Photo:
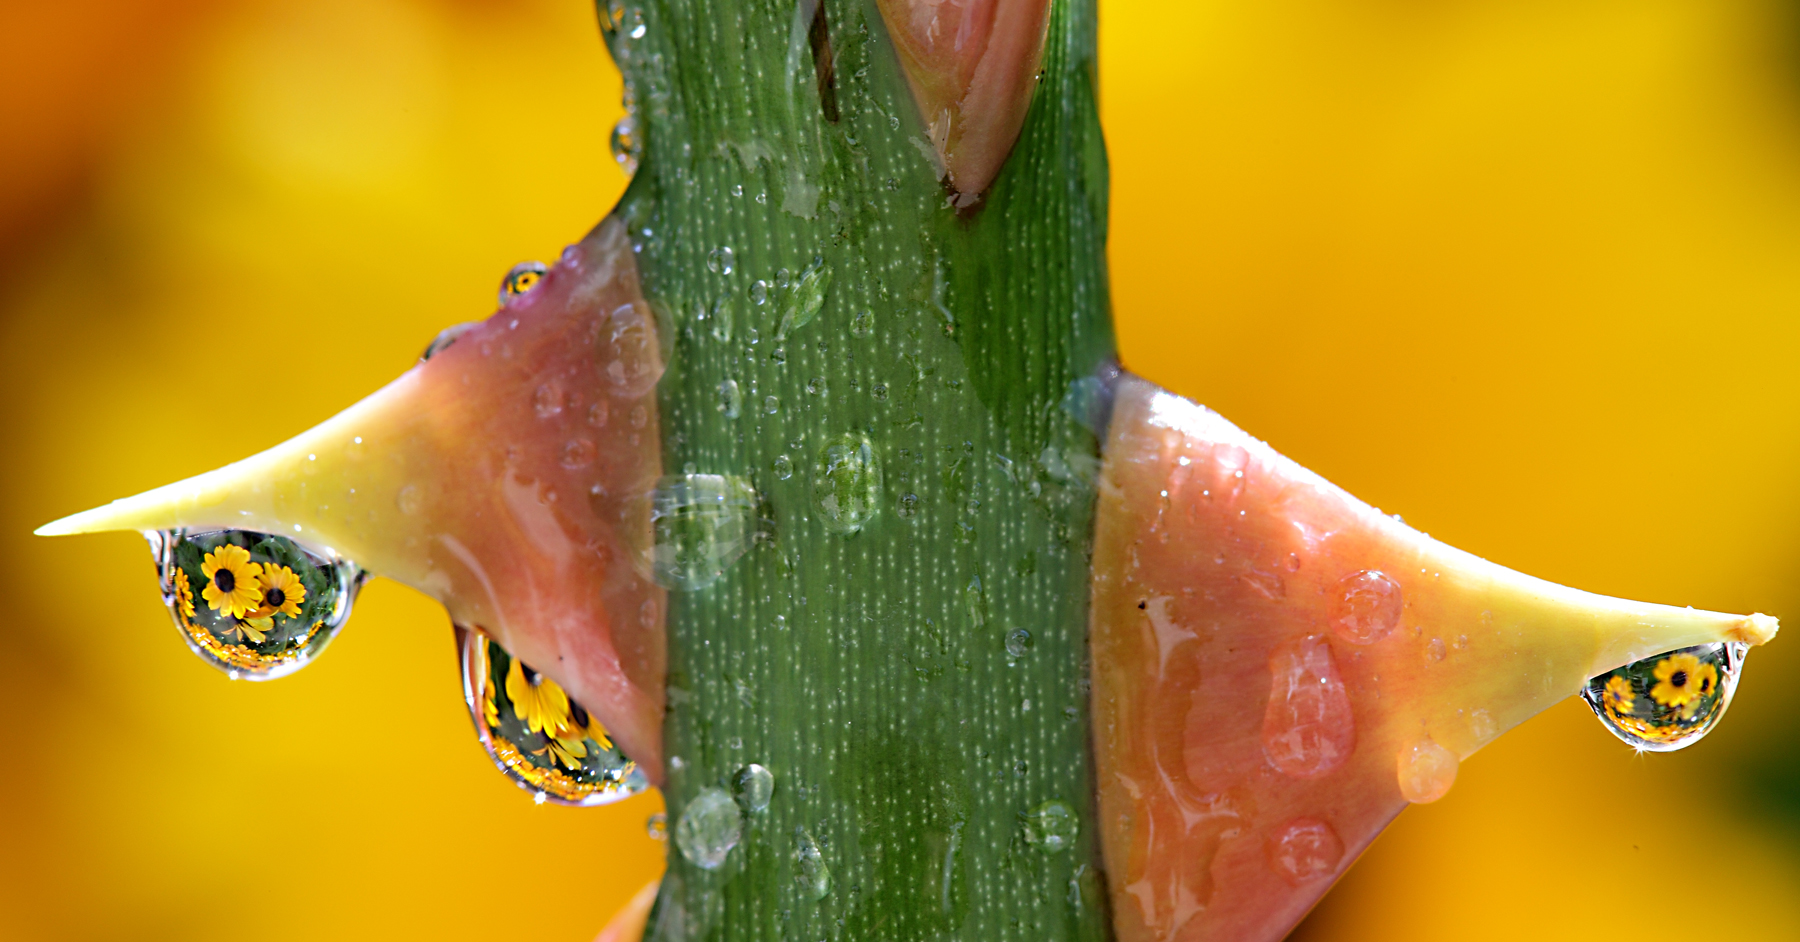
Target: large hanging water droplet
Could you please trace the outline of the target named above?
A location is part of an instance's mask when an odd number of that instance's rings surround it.
[[[186,644],[200,657],[235,679],[264,680],[284,676],[306,665],[324,649],[348,618],[355,595],[367,576],[353,564],[328,552],[307,549],[284,537],[238,530],[190,533],[174,530],[145,533],[157,562],[161,593]]]
[[[456,631],[465,698],[480,741],[497,766],[519,786],[536,794],[537,800],[579,806],[607,805],[647,789],[648,780],[640,768],[618,750],[602,725],[554,682],[513,657],[481,633],[458,625]]]
[[[1061,800],[1051,800],[1042,803],[1023,816],[1023,834],[1026,843],[1045,853],[1051,854],[1058,853],[1073,846],[1079,831],[1079,819],[1073,807]]]
[[[755,536],[756,491],[741,477],[712,474],[691,474],[662,478],[650,496],[653,543],[647,558],[655,581],[671,589],[692,590],[703,588],[720,578],[749,548]]]
[[[499,306],[506,307],[519,297],[528,293],[542,281],[548,272],[548,267],[540,261],[526,261],[513,266],[503,278],[498,293]]]
[[[1626,743],[1641,751],[1670,752],[1695,743],[1717,725],[1732,699],[1749,645],[1729,642],[1689,647],[1644,659],[1590,679],[1581,694],[1606,727]]]
[[[879,511],[882,486],[882,472],[870,439],[862,433],[848,433],[830,441],[820,450],[814,467],[813,496],[821,520],[828,529],[844,533],[856,532],[872,521]]]
[[[618,121],[611,134],[610,143],[612,156],[627,175],[634,175],[638,167],[642,152],[642,141],[637,130],[635,117],[628,113]]]
[[[718,869],[741,838],[741,812],[736,802],[722,788],[708,787],[701,790],[683,809],[674,831],[676,844],[683,856],[692,864],[706,870]]]

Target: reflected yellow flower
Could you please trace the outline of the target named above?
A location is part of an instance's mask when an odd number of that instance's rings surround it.
[[[1633,708],[1635,701],[1635,695],[1628,680],[1624,677],[1615,675],[1608,680],[1603,691],[1603,702],[1607,709],[1614,713],[1629,713]]]
[[[485,690],[483,700],[483,717],[489,729],[496,729],[499,724],[499,719],[494,686],[490,683],[485,685]]]
[[[1675,653],[1659,662],[1653,672],[1658,683],[1650,692],[1653,699],[1667,707],[1681,707],[1701,696],[1699,678],[1702,662],[1692,654]],[[1716,684],[1716,672],[1712,682]]]
[[[245,643],[263,643],[267,635],[273,628],[272,619],[268,617],[247,617],[233,621],[221,630],[221,634],[229,640]]]
[[[602,724],[577,703],[571,701],[571,719],[574,727],[580,731],[582,735],[596,743],[600,749],[610,749],[612,745],[609,735]]]
[[[526,725],[529,730],[551,736],[561,727],[570,725],[569,698],[559,685],[536,671],[528,671],[516,657],[510,665],[506,679],[506,692],[513,705],[514,712]]]
[[[262,591],[258,583],[262,566],[250,561],[248,550],[232,544],[224,544],[205,555],[201,570],[209,582],[201,594],[211,609],[222,612],[234,618],[243,616],[255,609],[261,600]]]
[[[289,617],[299,617],[300,606],[306,599],[307,591],[297,575],[289,567],[268,564],[263,566],[258,580],[262,591],[261,606],[251,617],[264,618],[279,614]]]
[[[544,748],[533,751],[534,755],[543,756],[547,751],[554,760],[570,770],[578,769],[588,752],[584,741],[584,733],[571,727],[563,727],[558,731],[559,735],[550,738]]]
[[[184,619],[191,619],[196,615],[196,610],[191,582],[185,571],[176,566],[174,569],[173,586],[178,608]]]

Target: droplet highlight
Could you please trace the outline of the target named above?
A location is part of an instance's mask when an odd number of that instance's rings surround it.
[[[1400,585],[1391,577],[1378,570],[1361,570],[1342,579],[1333,598],[1330,624],[1334,632],[1345,641],[1360,645],[1372,644],[1389,634],[1399,624],[1403,605],[1403,595]]]
[[[1078,835],[1080,823],[1074,808],[1062,800],[1048,800],[1037,806],[1023,816],[1023,837],[1027,844],[1046,854],[1059,853],[1073,846]]]
[[[330,643],[346,620],[366,574],[351,563],[326,552],[306,548],[285,537],[240,530],[196,532],[175,530],[146,532],[157,567],[162,596],[184,641],[195,654],[235,679],[266,680],[290,674],[309,663]]]
[[[642,140],[637,128],[637,122],[635,116],[628,114],[618,121],[610,136],[610,149],[614,159],[628,177],[634,175],[639,165],[642,154]]]
[[[856,532],[869,524],[879,513],[882,485],[882,471],[870,439],[862,433],[848,433],[830,441],[820,449],[815,463],[813,479],[813,497],[821,522],[830,530],[841,533]]]
[[[1402,796],[1410,803],[1430,803],[1442,798],[1453,785],[1459,766],[1458,756],[1446,748],[1427,737],[1402,750],[1398,758],[1397,779]]]
[[[577,806],[597,806],[618,801],[647,789],[648,781],[640,767],[620,752],[602,725],[554,681],[516,659],[482,633],[459,625],[456,631],[466,701],[480,741],[498,768],[523,789],[533,792],[538,801]]]
[[[508,270],[501,282],[498,293],[498,301],[501,307],[506,307],[516,299],[528,293],[540,283],[548,273],[548,267],[543,262],[533,260],[519,263]]]
[[[650,495],[650,517],[653,540],[648,560],[654,581],[671,589],[688,590],[702,589],[716,581],[747,551],[755,537],[756,491],[743,477],[712,474],[689,474],[662,478]]]
[[[1279,829],[1268,843],[1268,860],[1271,868],[1292,885],[1298,886],[1333,874],[1344,856],[1344,844],[1330,824],[1316,818],[1302,817],[1290,820]]]
[[[1692,745],[1712,730],[1723,716],[1733,696],[1748,648],[1744,643],[1730,642],[1688,647],[1641,660],[1590,679],[1581,694],[1605,726],[1623,741],[1641,751],[1670,752]]]
[[[724,790],[716,787],[708,787],[701,790],[683,809],[674,830],[676,846],[689,863],[706,870],[714,870],[721,866],[741,838],[741,813],[738,805]]]
[[[734,799],[746,814],[759,814],[768,809],[775,786],[775,779],[772,772],[761,764],[752,763],[739,770],[733,780]]]
[[[1266,756],[1281,772],[1296,778],[1309,779],[1319,777],[1342,765],[1354,750],[1356,739],[1354,722],[1347,693],[1326,638],[1314,635],[1293,639],[1276,648],[1269,660],[1272,683],[1263,726],[1263,745]]]

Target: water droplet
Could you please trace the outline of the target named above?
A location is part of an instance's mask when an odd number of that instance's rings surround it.
[[[773,415],[779,412],[780,406],[780,401],[778,397],[773,395],[765,396],[763,407],[763,412],[767,415]]]
[[[598,352],[602,371],[618,395],[628,399],[642,396],[653,388],[664,372],[665,361],[659,346],[659,334],[654,314],[647,303],[630,303],[615,308],[601,329]]]
[[[787,480],[791,478],[793,472],[791,459],[786,453],[777,455],[773,461],[773,470],[778,480]]]
[[[1441,638],[1433,637],[1426,643],[1424,652],[1426,659],[1432,662],[1440,662],[1444,660],[1448,653],[1446,644]]]
[[[1397,766],[1398,783],[1403,798],[1412,803],[1430,803],[1442,798],[1450,789],[1456,777],[1459,761],[1456,754],[1427,737],[1400,751]]]
[[[758,279],[750,285],[749,296],[753,304],[760,306],[767,304],[769,288],[768,282]]]
[[[651,839],[658,841],[666,841],[668,836],[667,817],[664,812],[658,812],[649,816],[646,821],[646,832]]]
[[[1285,561],[1285,565],[1289,572],[1298,572],[1301,567],[1301,560],[1298,553],[1290,552]]]
[[[879,510],[882,487],[881,467],[868,436],[860,433],[848,433],[828,442],[819,452],[813,472],[813,496],[823,524],[832,531],[846,533],[858,531],[874,519]]]
[[[533,260],[519,263],[510,268],[503,278],[498,291],[498,302],[501,307],[507,307],[516,299],[528,293],[540,283],[548,273],[548,267],[542,262]]]
[[[420,355],[420,362],[427,361],[451,346],[461,335],[479,326],[481,322],[465,322],[448,327],[438,333]],[[502,292],[504,304],[504,283]]]
[[[1683,748],[1705,736],[1720,721],[1733,696],[1747,651],[1747,645],[1733,642],[1702,645],[1680,649],[1637,661],[1589,680],[1581,694],[1606,727],[1626,743],[1641,751],[1667,752]]]
[[[547,383],[539,386],[535,391],[533,399],[534,410],[539,418],[547,418],[561,413],[563,409],[563,395],[561,390],[555,383]]]
[[[873,310],[865,310],[856,313],[852,318],[851,325],[851,331],[853,335],[860,338],[869,336],[873,332],[875,321],[875,316]]]
[[[629,22],[626,27],[626,33],[631,39],[636,40],[642,39],[647,34],[647,27],[644,21],[642,11],[634,8],[629,13]]]
[[[722,297],[716,300],[712,308],[712,335],[715,340],[722,342],[729,342],[732,336],[733,320],[733,312],[732,307],[727,298]]]
[[[819,395],[826,394],[828,390],[828,386],[826,378],[822,376],[814,376],[809,379],[805,388],[806,392],[810,395]]]
[[[1343,857],[1344,845],[1329,823],[1313,818],[1301,817],[1290,820],[1275,834],[1268,847],[1268,859],[1272,869],[1293,885],[1297,886],[1334,873]]]
[[[707,260],[707,267],[713,274],[730,275],[735,271],[735,254],[731,246],[722,246],[712,250],[709,254]]]
[[[746,814],[758,814],[766,810],[771,800],[775,784],[774,775],[770,770],[759,764],[752,763],[740,769],[734,778],[733,783],[735,799]]]
[[[415,515],[422,509],[424,498],[423,491],[415,484],[407,484],[401,488],[396,497],[396,505],[402,514],[410,516]]]
[[[731,188],[731,192],[734,197],[742,197],[744,194],[744,189],[742,184],[734,184]]]
[[[185,642],[194,653],[235,679],[264,680],[284,676],[306,665],[329,644],[349,616],[352,603],[366,575],[353,564],[327,552],[308,549],[284,537],[241,530],[190,533],[174,530],[145,533],[157,563],[161,593]]]
[[[556,683],[510,655],[480,632],[458,625],[456,630],[465,699],[482,745],[499,768],[519,786],[538,795],[538,800],[567,805],[592,806],[612,803],[647,789],[649,783],[641,769],[619,751],[602,725]]]
[[[897,500],[896,509],[897,515],[903,519],[912,519],[918,512],[920,499],[915,493],[905,493]]]
[[[812,900],[821,900],[831,892],[831,873],[817,843],[804,826],[796,828],[796,881],[805,895]]]
[[[777,340],[784,339],[792,332],[800,329],[815,319],[822,307],[831,282],[831,272],[819,259],[803,271],[786,294],[782,317],[777,332]]]
[[[1353,716],[1345,687],[1334,661],[1329,643],[1321,636],[1315,635],[1289,640],[1276,648],[1269,660],[1272,684],[1263,727],[1263,752],[1280,771],[1295,778],[1316,778],[1340,766],[1354,750],[1356,738]]]
[[[692,474],[662,478],[650,496],[653,543],[648,557],[654,579],[665,587],[683,590],[701,589],[719,579],[749,548],[755,535],[754,516],[758,496],[749,483],[740,477],[713,474]]]
[[[691,864],[706,870],[714,870],[721,866],[741,838],[741,813],[738,806],[724,790],[716,787],[708,787],[701,790],[683,809],[674,830],[676,844],[682,854]]]
[[[560,463],[565,469],[578,470],[591,464],[597,455],[597,445],[589,438],[576,438],[564,443],[560,456]]]
[[[1374,643],[1389,634],[1399,624],[1403,603],[1401,586],[1385,573],[1375,570],[1361,570],[1342,579],[1332,600],[1331,626],[1338,636],[1354,644],[1363,645]]]
[[[1042,803],[1023,816],[1023,835],[1026,843],[1047,854],[1058,853],[1073,846],[1079,831],[1080,821],[1075,811],[1068,803],[1058,800],[1050,800]]]
[[[1034,640],[1030,632],[1024,628],[1015,628],[1006,635],[1005,646],[1008,655],[1014,658],[1023,657],[1034,645]]]
[[[871,392],[872,396],[879,402],[885,402],[888,398],[889,393],[887,385],[883,383],[877,383],[872,387]]]
[[[728,378],[719,384],[716,389],[718,401],[717,408],[729,419],[736,419],[741,415],[742,403],[742,396],[741,389],[737,381]]]
[[[628,177],[634,175],[638,167],[642,152],[642,141],[637,129],[635,115],[627,114],[618,121],[611,134],[610,143],[612,156]]]

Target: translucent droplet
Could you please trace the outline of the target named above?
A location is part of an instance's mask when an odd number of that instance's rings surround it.
[[[851,322],[851,331],[853,335],[860,338],[869,336],[873,332],[875,321],[875,316],[873,310],[864,310],[853,315]]]
[[[746,480],[733,476],[710,474],[692,474],[662,478],[650,496],[650,516],[653,538],[649,561],[654,580],[668,588],[687,590],[701,589],[719,579],[746,551],[754,538],[757,494]]]
[[[612,132],[610,140],[611,153],[614,159],[628,176],[635,174],[640,162],[642,150],[642,141],[637,130],[635,117],[631,114],[627,114],[618,121]]]
[[[480,326],[480,322],[465,322],[448,327],[441,331],[428,345],[420,355],[420,362],[427,361],[451,346],[461,335],[476,327]],[[504,304],[505,290],[503,282],[502,295],[502,303]]]
[[[668,836],[667,817],[664,812],[658,812],[649,816],[646,821],[646,833],[652,839],[658,841],[666,841]]]
[[[617,394],[625,398],[638,398],[653,389],[665,370],[665,359],[659,344],[660,335],[654,311],[645,303],[630,303],[616,307],[601,326],[597,352],[601,370]]]
[[[870,439],[862,433],[848,433],[830,441],[819,452],[814,468],[813,491],[814,501],[824,525],[832,531],[846,533],[858,531],[874,519],[879,510],[882,485],[881,469]]]
[[[815,260],[814,264],[803,271],[786,293],[782,317],[777,333],[777,340],[785,339],[789,334],[802,328],[816,318],[822,308],[831,280],[831,273],[821,260]]]
[[[501,307],[506,307],[516,299],[528,293],[539,284],[548,273],[548,267],[540,261],[525,261],[513,266],[503,278],[498,291],[498,301]]]
[[[766,304],[768,299],[769,286],[766,281],[758,279],[750,286],[749,295],[752,303],[759,306]]]
[[[903,519],[911,519],[917,514],[920,500],[916,494],[910,492],[902,495],[897,501],[896,508],[897,515]]]
[[[871,389],[871,395],[879,402],[885,402],[888,398],[889,393],[887,385],[883,383],[877,383]]]
[[[716,389],[718,402],[717,409],[729,419],[736,419],[741,415],[742,405],[742,396],[741,389],[736,380],[729,378],[718,384]]]
[[[199,657],[236,679],[263,680],[284,676],[306,665],[329,644],[350,614],[352,603],[367,573],[327,552],[311,550],[281,536],[237,530],[189,533],[173,530],[146,532],[158,569],[161,593],[185,642]]]
[[[1329,824],[1316,818],[1301,817],[1290,820],[1273,836],[1268,847],[1268,858],[1271,868],[1291,884],[1296,886],[1333,874],[1343,858],[1344,848],[1342,841]]]
[[[780,408],[780,401],[778,396],[770,395],[765,397],[763,405],[763,412],[767,415],[773,415],[778,413]]]
[[[730,275],[735,271],[735,252],[730,246],[722,246],[712,250],[708,255],[707,262],[708,270],[715,274]]]
[[[804,826],[796,828],[796,881],[805,895],[812,900],[821,900],[831,892],[831,872],[818,845]]]
[[[714,339],[723,342],[729,342],[732,336],[733,322],[733,314],[732,307],[727,298],[721,297],[714,304],[711,312],[712,328],[712,335]]]
[[[1460,762],[1454,753],[1427,737],[1400,751],[1397,764],[1398,785],[1403,798],[1412,803],[1430,803],[1442,798],[1453,785]]]
[[[1024,628],[1015,628],[1006,635],[1005,642],[1005,647],[1009,656],[1016,658],[1024,656],[1034,645],[1034,640],[1030,632]]]
[[[499,768],[520,787],[559,805],[592,806],[612,803],[647,789],[649,782],[639,766],[620,752],[602,725],[556,683],[510,655],[481,632],[456,626],[465,698],[482,745]]]
[[[1394,579],[1382,572],[1374,570],[1362,570],[1341,579],[1332,601],[1331,627],[1338,636],[1354,644],[1363,645],[1374,643],[1387,635],[1399,624],[1403,602],[1402,588]]]
[[[722,865],[741,837],[741,811],[730,795],[718,787],[708,787],[701,790],[683,809],[674,831],[676,844],[682,854],[691,864],[706,870],[714,870]]]
[[[1321,776],[1340,766],[1354,750],[1356,739],[1354,722],[1345,686],[1334,661],[1329,643],[1322,636],[1314,635],[1291,640],[1278,646],[1270,657],[1271,689],[1264,720],[1263,745],[1265,754],[1281,772],[1304,780]]]
[[[1074,809],[1068,803],[1058,800],[1049,800],[1039,805],[1023,816],[1023,830],[1026,843],[1045,853],[1058,853],[1073,846],[1079,831],[1079,819]]]
[[[786,453],[775,456],[772,465],[777,480],[787,480],[791,478],[793,471],[791,458]]]
[[[771,800],[775,784],[774,775],[770,770],[759,764],[752,763],[739,770],[733,781],[735,799],[746,814],[758,814],[766,810]]]
[[[1670,752],[1695,743],[1717,725],[1732,699],[1749,646],[1731,642],[1694,646],[1643,659],[1590,679],[1581,694],[1606,727],[1622,740],[1640,751]]]
[[[825,394],[828,389],[828,383],[825,377],[821,376],[814,376],[809,379],[805,387],[805,389],[808,395],[818,395]]]

